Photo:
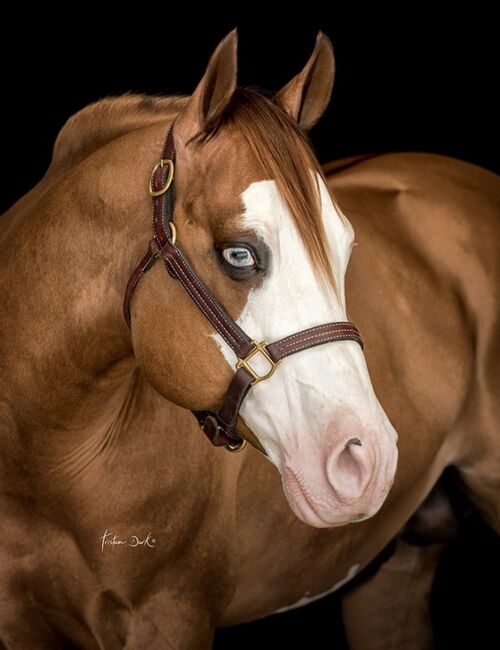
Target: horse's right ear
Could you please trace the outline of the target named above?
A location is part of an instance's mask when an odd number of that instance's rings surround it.
[[[220,43],[210,58],[205,74],[184,109],[180,114],[176,122],[175,131],[177,139],[186,144],[195,137],[207,132],[225,110],[235,90],[237,81],[237,30],[233,29]]]

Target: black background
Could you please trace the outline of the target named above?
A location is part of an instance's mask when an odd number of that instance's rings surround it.
[[[440,15],[434,7],[419,3],[399,3],[399,9],[368,8],[361,3],[352,3],[348,12],[341,3],[331,3],[328,12],[317,13],[283,7],[280,19],[270,20],[266,7],[253,4],[236,16],[213,4],[202,15],[193,5],[184,15],[172,14],[166,7],[118,8],[114,19],[76,6],[71,17],[58,14],[58,27],[46,10],[38,15],[19,15],[3,20],[0,44],[3,85],[2,211],[32,187],[46,169],[57,132],[72,113],[98,98],[131,90],[160,94],[190,93],[201,76],[211,52],[222,37],[237,24],[240,38],[240,83],[278,90],[302,67],[312,50],[317,29],[323,29],[332,39],[336,55],[337,71],[333,100],[321,124],[310,134],[320,161],[359,153],[385,151],[429,151],[455,156],[500,172],[498,117],[499,38],[496,19],[477,2],[463,10],[454,6]],[[439,648],[500,647],[499,616],[500,542],[478,518],[469,517],[442,560],[433,596],[433,611]],[[343,647],[337,599],[334,595],[304,609],[217,633],[216,649],[264,645],[275,633],[286,647]]]

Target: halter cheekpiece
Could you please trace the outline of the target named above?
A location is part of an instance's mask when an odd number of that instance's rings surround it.
[[[275,372],[282,359],[290,355],[318,345],[341,340],[354,340],[363,348],[363,342],[357,326],[350,322],[332,322],[307,329],[272,343],[252,340],[227,313],[198,276],[178,246],[176,229],[173,221],[174,203],[174,191],[175,152],[172,123],[168,131],[161,157],[152,170],[148,191],[153,200],[153,236],[146,252],[129,279],[125,293],[123,309],[127,326],[131,325],[130,306],[134,291],[142,275],[151,268],[155,261],[161,257],[171,278],[179,280],[197,306],[238,357],[234,374],[229,386],[223,406],[218,412],[202,411],[192,411],[203,431],[215,446],[222,446],[231,451],[240,451],[246,442],[236,433],[238,414],[245,397],[252,386],[271,377]],[[250,363],[257,355],[267,363],[267,371],[260,375]]]

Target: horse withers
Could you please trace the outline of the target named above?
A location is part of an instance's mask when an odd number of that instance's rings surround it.
[[[304,137],[326,108],[333,83],[334,58],[328,39],[321,34],[303,71],[271,100],[236,85],[236,35],[233,31],[218,47],[191,98],[151,98],[133,95],[100,101],[71,118],[56,140],[52,164],[42,181],[2,218],[2,328],[2,514],[0,639],[6,647],[209,648],[215,627],[253,619],[306,601],[339,585],[369,563],[410,518],[447,465],[455,465],[482,508],[498,526],[500,515],[493,381],[499,370],[493,351],[498,306],[491,289],[500,274],[495,250],[499,185],[497,176],[465,163],[416,153],[376,157],[324,176]],[[215,325],[222,311],[267,352],[273,342],[325,324],[354,321],[364,337],[366,359],[356,340],[331,340],[285,357],[265,381],[254,382],[241,405],[235,431],[250,443],[239,455],[212,448],[189,411],[219,413],[240,358]],[[149,265],[131,299],[130,331],[121,313],[128,279],[151,240],[149,182],[160,157],[165,134],[174,120],[175,244],[208,292],[209,319],[177,276],[161,262]],[[266,353],[248,361],[257,373],[266,374]],[[400,607],[413,607],[406,578]],[[355,231],[358,244],[346,276]]]

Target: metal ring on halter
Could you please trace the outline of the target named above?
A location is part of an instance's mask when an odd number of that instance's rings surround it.
[[[251,343],[255,346],[245,358],[239,358],[236,364],[236,369],[243,367],[252,375],[253,379],[252,385],[269,378],[273,375],[280,362],[279,360],[276,362],[271,358],[267,349],[267,343],[264,341],[260,341],[252,340]],[[270,368],[266,374],[260,375],[248,363],[253,357],[259,353],[264,357]]]
[[[176,244],[176,240],[177,234],[175,224],[171,221],[169,221],[168,224],[170,231],[171,235],[171,239],[172,245],[175,245]]]
[[[160,162],[155,165],[152,171],[149,184],[148,193],[153,197],[157,197],[163,195],[169,188],[173,180],[174,174],[174,162],[169,159],[160,159]],[[159,168],[162,168],[166,166],[168,167],[168,171],[167,178],[163,187],[158,190],[154,190],[153,184],[156,172]]]
[[[243,439],[239,442],[234,443],[236,444],[225,444],[224,447],[226,450],[232,453],[237,453],[243,451],[247,445],[247,440]]]

